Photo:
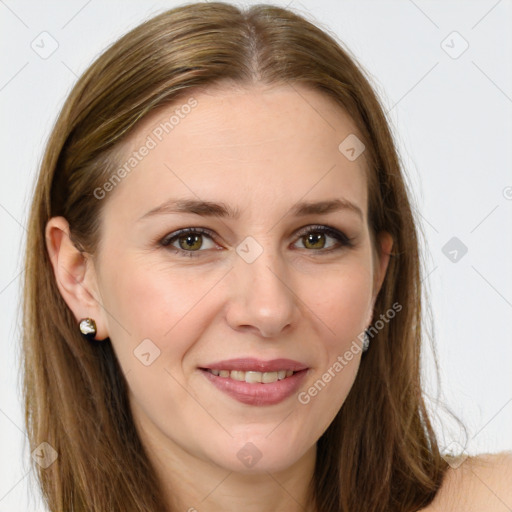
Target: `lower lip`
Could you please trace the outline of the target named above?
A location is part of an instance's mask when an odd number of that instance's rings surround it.
[[[303,370],[295,373],[291,376],[273,383],[261,384],[263,383],[248,383],[244,381],[237,381],[228,377],[224,377],[216,376],[205,370],[200,370],[213,385],[233,398],[245,404],[257,406],[273,405],[282,402],[296,392],[306,374],[307,370]]]

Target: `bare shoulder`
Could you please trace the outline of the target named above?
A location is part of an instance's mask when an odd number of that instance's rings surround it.
[[[430,506],[422,510],[422,512],[512,512],[512,452],[502,452],[497,454],[483,454],[476,456],[471,456],[464,459],[454,460],[447,472],[441,488]]]

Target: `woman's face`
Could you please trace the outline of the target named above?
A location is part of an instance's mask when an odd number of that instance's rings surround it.
[[[298,85],[271,88],[259,86],[237,91],[219,88],[193,94],[145,119],[131,139],[118,179],[95,193],[104,202],[100,248],[94,266],[100,306],[95,314],[99,330],[109,336],[128,383],[132,410],[142,439],[162,458],[184,461],[190,458],[237,472],[278,471],[314,454],[315,444],[342,406],[356,377],[361,356],[358,337],[371,322],[372,308],[389,259],[385,254],[379,259],[372,249],[367,216],[367,188],[364,153],[354,136],[358,133],[351,119],[328,98]],[[389,238],[381,238],[386,253],[390,249]],[[354,354],[350,362],[343,356],[348,350]],[[340,206],[325,207],[336,200]]]

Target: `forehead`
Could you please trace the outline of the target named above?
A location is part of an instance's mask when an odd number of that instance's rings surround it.
[[[274,86],[255,85],[242,88],[220,87],[192,91],[172,104],[159,109],[143,119],[124,146],[119,167],[125,169],[121,182],[116,187],[108,201],[118,208],[128,202],[133,216],[139,215],[171,197],[180,197],[222,201],[244,211],[253,208],[270,212],[269,206],[284,206],[302,199],[311,201],[343,197],[355,202],[366,212],[366,164],[364,152],[355,160],[349,159],[339,146],[349,137],[361,137],[352,119],[332,98],[303,86],[294,84]]]

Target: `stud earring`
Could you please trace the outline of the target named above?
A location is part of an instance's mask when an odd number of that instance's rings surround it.
[[[97,331],[96,325],[94,320],[90,318],[85,318],[80,321],[79,328],[81,333],[89,339],[94,339],[95,336]]]
[[[370,342],[370,338],[366,329],[364,333],[364,338],[362,344],[362,351],[365,352],[368,350]]]

